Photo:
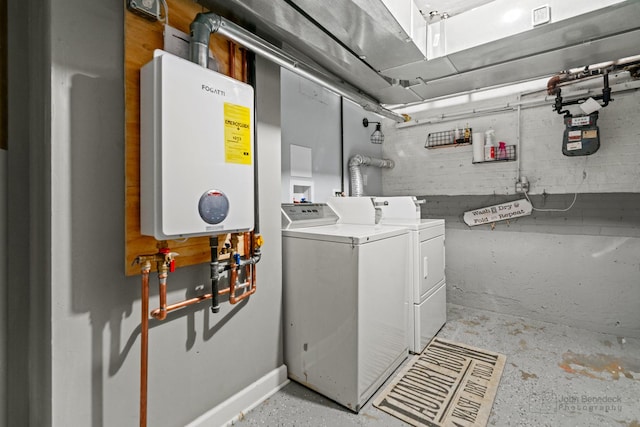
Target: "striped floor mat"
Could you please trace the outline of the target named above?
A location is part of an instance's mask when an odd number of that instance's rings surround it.
[[[506,359],[505,355],[437,338],[434,338],[421,354],[415,356],[374,401],[373,405],[414,426],[458,426],[462,427],[479,426],[486,426]]]

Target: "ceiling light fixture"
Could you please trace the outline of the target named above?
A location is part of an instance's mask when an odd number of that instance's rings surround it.
[[[376,144],[382,144],[384,140],[384,135],[381,130],[381,123],[379,122],[370,121],[366,118],[364,118],[362,123],[364,127],[368,127],[369,123],[376,123],[376,129],[371,135],[370,139],[371,143]]]

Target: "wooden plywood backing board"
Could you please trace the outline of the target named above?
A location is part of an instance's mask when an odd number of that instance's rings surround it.
[[[125,180],[125,274],[130,275],[139,274],[139,267],[130,265],[138,255],[157,253],[160,242],[151,237],[141,235],[140,230],[140,68],[152,59],[154,50],[163,48],[163,22],[152,22],[127,10],[125,0],[123,6],[125,16]],[[240,47],[215,33],[210,39],[210,48],[218,62],[219,72],[246,82],[246,57]],[[171,250],[179,253],[176,263],[177,267],[209,262],[210,252],[208,237],[199,237],[181,241],[168,241]],[[167,0],[169,11],[169,25],[188,34],[189,26],[197,14],[208,10],[190,0]],[[227,236],[221,236],[219,240],[224,240]],[[229,69],[232,63],[233,70]]]

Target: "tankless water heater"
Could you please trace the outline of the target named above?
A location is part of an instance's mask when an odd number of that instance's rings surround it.
[[[141,110],[140,173],[141,233],[163,240],[252,230],[254,222],[254,169],[253,160],[254,92],[251,86],[165,52],[156,50],[153,60],[141,68]]]

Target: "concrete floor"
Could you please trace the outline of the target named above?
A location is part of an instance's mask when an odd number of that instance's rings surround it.
[[[593,426],[640,427],[640,339],[627,338],[592,332],[575,328],[453,305],[448,305],[448,323],[439,331],[439,337],[502,353],[508,357],[489,420],[489,426]],[[367,426],[383,427],[406,426],[403,422],[372,406],[371,399],[357,415],[322,396],[292,381],[280,391],[247,414],[237,425],[241,427],[258,426]]]

